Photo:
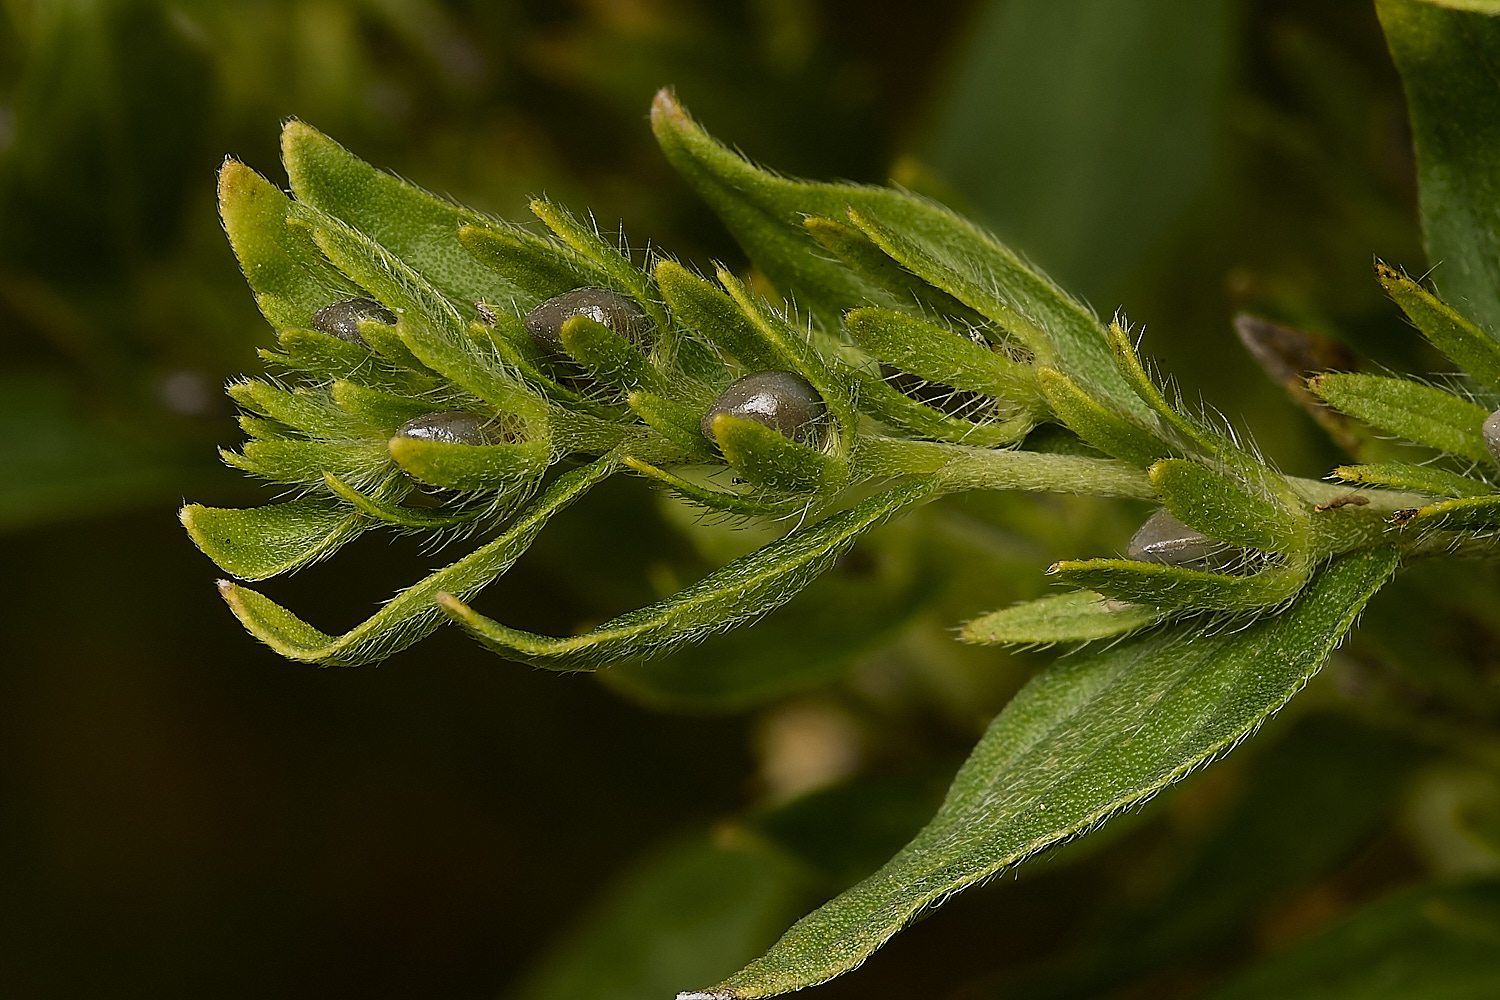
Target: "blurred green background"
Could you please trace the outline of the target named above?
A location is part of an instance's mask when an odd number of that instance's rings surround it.
[[[222,382],[261,368],[254,349],[272,345],[214,214],[214,170],[229,153],[279,183],[278,123],[302,117],[371,162],[473,206],[519,221],[538,192],[695,264],[745,259],[657,155],[645,118],[652,92],[670,84],[702,123],[759,161],[795,175],[906,185],[975,215],[1106,315],[1121,308],[1185,395],[1227,415],[1289,472],[1320,476],[1340,455],[1235,343],[1229,318],[1241,308],[1326,333],[1393,369],[1434,366],[1370,278],[1372,255],[1421,272],[1411,148],[1396,74],[1365,0],[725,0],[244,0],[6,0],[0,7],[0,940],[0,992],[17,997],[649,997],[706,985],[758,951],[804,909],[871,870],[921,824],[986,721],[1048,654],[958,647],[949,630],[968,617],[1043,592],[1050,560],[1119,551],[1144,509],[1072,498],[977,496],[941,503],[862,544],[828,580],[753,631],[601,679],[533,673],[444,632],[374,669],[317,671],[282,661],[247,638],[213,592],[214,570],[175,523],[182,501],[245,507],[275,496],[219,466],[214,449],[240,440]],[[1377,639],[1357,645],[1244,752],[1104,832],[955,902],[822,997],[1189,996],[1252,957],[1302,939],[1362,902],[1425,874],[1495,870],[1500,794],[1492,775],[1447,765],[1380,722],[1388,702],[1460,708],[1478,724],[1494,721],[1498,585],[1488,568],[1463,568],[1466,606],[1451,614],[1430,596],[1455,577],[1417,572],[1368,616]],[[756,542],[622,480],[580,503],[478,605],[512,624],[560,634],[647,602]],[[343,628],[446,557],[409,538],[368,538],[268,591],[324,628]]]

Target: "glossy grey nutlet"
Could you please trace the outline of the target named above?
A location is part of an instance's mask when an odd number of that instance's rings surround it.
[[[502,443],[509,437],[494,420],[464,411],[449,411],[423,415],[407,422],[396,431],[395,436],[448,444],[483,445]]]
[[[885,381],[904,395],[952,416],[964,419],[980,418],[991,405],[991,398],[973,390],[961,390],[939,382],[931,382],[883,363],[879,366],[881,375]],[[963,332],[953,331],[956,335],[988,349],[992,346],[980,331],[971,329]]]
[[[799,375],[788,371],[771,370],[748,375],[731,384],[708,409],[701,422],[702,433],[711,442],[717,443],[713,433],[713,422],[718,415],[724,414],[760,423],[795,441],[816,447],[820,444],[827,420],[827,406],[812,385]]]
[[[530,336],[542,350],[553,357],[567,358],[567,353],[562,344],[562,328],[566,321],[581,314],[612,330],[643,353],[651,346],[655,331],[650,320],[633,299],[612,290],[595,287],[582,287],[553,297],[536,306],[526,317],[525,326]]]
[[[315,330],[361,346],[368,347],[359,330],[359,320],[371,319],[386,325],[395,325],[397,318],[392,312],[374,300],[364,297],[352,297],[337,301],[321,308],[313,315],[310,325]]]
[[[1132,560],[1165,564],[1200,570],[1223,571],[1238,565],[1246,555],[1248,550],[1216,541],[1187,526],[1163,507],[1152,514],[1134,534],[1127,546],[1126,557]]]
[[[1496,463],[1500,465],[1500,409],[1489,415],[1482,425],[1482,436],[1487,449]]]

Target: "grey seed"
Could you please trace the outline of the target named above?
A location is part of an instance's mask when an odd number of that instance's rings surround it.
[[[1126,557],[1132,560],[1174,565],[1198,570],[1223,571],[1241,563],[1248,550],[1218,542],[1187,526],[1163,507],[1152,514],[1137,531],[1127,545]]]
[[[313,329],[363,347],[368,347],[359,330],[359,320],[371,319],[386,325],[395,325],[397,318],[392,312],[374,300],[363,297],[352,297],[337,301],[321,308],[313,316],[310,324]]]
[[[701,422],[702,433],[711,442],[717,443],[713,433],[713,422],[718,415],[725,414],[760,423],[795,441],[815,447],[819,446],[827,423],[826,405],[815,389],[800,375],[788,371],[771,370],[748,375],[731,384],[708,409]]]
[[[992,404],[991,397],[975,391],[958,389],[942,383],[929,381],[882,363],[880,367],[881,378],[904,395],[955,417],[972,420],[982,417]],[[957,335],[988,349],[991,345],[981,332],[972,329],[963,332],[953,331]]]
[[[1489,415],[1483,423],[1481,429],[1484,442],[1495,463],[1500,464],[1500,409]]]
[[[406,422],[396,432],[395,436],[442,443],[470,445],[485,445],[501,443],[514,439],[497,420],[462,411],[448,411],[425,415]]]
[[[655,333],[652,323],[637,303],[628,297],[609,289],[594,287],[583,287],[552,297],[531,310],[525,320],[526,329],[538,346],[552,357],[567,358],[561,337],[563,324],[574,316],[583,315],[609,328],[643,353],[651,346]]]

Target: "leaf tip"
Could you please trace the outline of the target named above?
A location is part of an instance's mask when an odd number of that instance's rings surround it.
[[[679,992],[675,1000],[739,1000],[738,995],[732,992]]]

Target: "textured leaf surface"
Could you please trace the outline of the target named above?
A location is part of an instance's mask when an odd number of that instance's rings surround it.
[[[429,634],[442,620],[435,603],[438,593],[471,595],[507,570],[519,558],[554,515],[569,506],[615,470],[617,460],[611,455],[559,478],[496,539],[404,590],[363,623],[337,637],[325,634],[261,594],[222,580],[219,591],[246,629],[286,658],[323,665],[353,666],[377,661]]]
[[[786,602],[828,568],[858,537],[929,495],[934,487],[926,481],[898,485],[805,529],[800,530],[724,566],[665,601],[625,614],[583,635],[555,638],[514,629],[479,614],[456,599],[442,597],[443,608],[487,648],[509,659],[555,670],[590,670],[616,661],[648,656],[700,639],[708,634],[760,616]]]
[[[1493,389],[1500,390],[1500,343],[1488,336],[1475,324],[1406,276],[1381,263],[1377,263],[1376,272],[1382,285],[1431,344],[1481,382]]]
[[[964,641],[983,644],[1006,643],[1044,644],[1093,640],[1135,631],[1162,619],[1163,613],[1157,608],[1113,601],[1091,591],[1077,591],[1038,599],[984,615],[967,623],[962,629],[961,637]]]
[[[703,996],[726,998],[764,998],[822,982],[855,967],[919,913],[1041,850],[1082,833],[1229,750],[1281,706],[1314,674],[1397,564],[1393,549],[1357,552],[1332,564],[1285,612],[1236,631],[1174,630],[1126,642],[1103,652],[1060,660],[1030,682],[996,719],[956,779],[935,819],[882,870],[797,923],[768,953]]]
[[[1403,379],[1359,374],[1331,373],[1317,376],[1309,381],[1309,388],[1328,404],[1377,428],[1400,436],[1410,441],[1478,461],[1493,463],[1482,436],[1481,427],[1489,411],[1451,393]]]
[[[1259,964],[1224,987],[1207,994],[1204,1000],[1489,1000],[1500,994],[1500,883],[1490,880],[1467,883],[1422,886],[1380,901],[1314,939]]]
[[[1430,466],[1421,466],[1404,463],[1375,463],[1363,465],[1341,466],[1334,470],[1334,475],[1347,482],[1409,490],[1437,496],[1460,497],[1486,495],[1494,490],[1483,482]]]
[[[1378,0],[1376,8],[1405,88],[1417,160],[1421,217],[1432,277],[1445,299],[1500,340],[1500,156],[1500,88],[1496,82],[1500,61],[1500,21],[1489,11],[1459,10],[1423,0]]]
[[[179,517],[193,540],[221,569],[240,579],[261,580],[292,570],[327,556],[371,526],[372,519],[342,504],[314,498],[307,498],[249,509],[227,509],[190,505],[183,508]]]

